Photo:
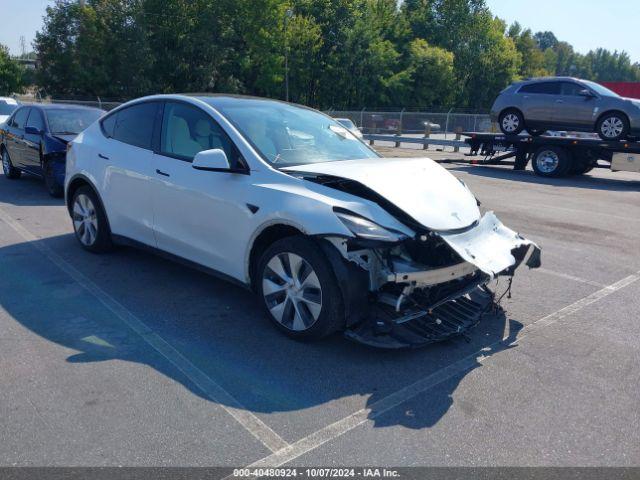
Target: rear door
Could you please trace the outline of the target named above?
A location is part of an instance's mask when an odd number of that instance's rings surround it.
[[[24,168],[35,174],[42,175],[41,161],[40,156],[40,149],[43,138],[43,134],[45,130],[45,125],[42,113],[38,108],[31,108],[29,116],[25,125],[25,129],[30,126],[35,128],[41,133],[35,134],[24,133],[24,143],[23,160]]]
[[[156,244],[152,226],[153,220],[151,181],[154,175],[152,144],[155,126],[161,102],[152,101],[138,103],[112,113],[100,122],[105,138],[97,148],[95,161],[104,164],[104,179],[101,192],[113,234],[120,235],[154,247]]]
[[[530,126],[549,126],[553,124],[554,120],[554,114],[557,107],[557,102],[560,98],[561,88],[560,82],[556,81],[545,81],[528,84],[521,87],[518,93],[522,96],[523,111],[526,123]]]
[[[24,161],[23,159],[25,146],[24,141],[24,128],[30,111],[30,107],[22,107],[16,111],[7,129],[7,135],[5,143],[11,161],[14,167],[24,168]]]
[[[563,128],[583,130],[584,129],[590,130],[595,122],[595,117],[597,114],[597,98],[580,95],[580,91],[586,89],[586,87],[576,82],[563,81],[561,84],[561,93],[560,97],[556,102],[557,107],[555,111],[554,119],[554,123]]]

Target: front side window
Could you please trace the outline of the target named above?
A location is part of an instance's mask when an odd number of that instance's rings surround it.
[[[161,153],[172,157],[176,157],[183,160],[192,161],[196,154],[202,151],[213,149],[222,149],[228,158],[231,168],[240,168],[239,154],[232,141],[212,117],[204,111],[195,106],[179,102],[166,102],[164,111],[161,140]]]
[[[103,111],[95,109],[54,109],[47,109],[46,113],[51,133],[60,135],[64,134],[71,135],[78,134],[87,128],[101,116]]]
[[[42,115],[37,109],[32,109],[25,126],[36,128],[40,132],[45,131],[45,127]]]
[[[25,125],[30,109],[31,108],[22,108],[16,112],[13,118],[11,126],[22,129],[26,126]]]
[[[520,88],[519,93],[545,94],[552,95],[556,95],[560,94],[561,90],[560,86],[560,82],[540,82],[526,85]]]
[[[121,142],[141,148],[151,150],[154,125],[158,111],[159,102],[146,102],[144,103],[136,104],[118,111],[111,115],[102,122],[103,129],[108,136]]]
[[[379,158],[379,155],[354,136],[350,131],[333,119],[317,111],[303,107],[274,101],[226,98],[213,98],[203,100],[209,102],[228,119],[259,152],[268,162],[277,167],[334,161]]]
[[[576,83],[570,82],[563,82],[562,85],[562,95],[569,96],[579,96],[581,91],[585,89],[584,87]]]

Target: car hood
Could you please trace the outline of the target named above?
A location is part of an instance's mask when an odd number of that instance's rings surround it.
[[[426,158],[377,158],[370,159],[327,162],[281,168],[284,172],[324,175],[352,180],[368,188],[394,205],[419,224],[431,230],[443,231],[456,230],[470,226],[479,220],[480,214],[476,199],[464,184],[445,169],[430,159]]]

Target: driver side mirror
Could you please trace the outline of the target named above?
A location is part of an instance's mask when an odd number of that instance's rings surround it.
[[[192,168],[198,170],[218,172],[241,173],[248,173],[245,169],[231,168],[229,161],[223,149],[211,149],[202,151],[196,154],[192,163]]]
[[[579,95],[588,98],[594,98],[595,96],[590,90],[586,89],[583,89],[579,91]]]
[[[25,132],[26,134],[35,135],[42,135],[40,134],[44,133],[35,127],[31,126],[27,126],[26,128],[25,126]]]

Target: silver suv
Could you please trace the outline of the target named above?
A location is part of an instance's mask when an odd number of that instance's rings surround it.
[[[504,134],[518,134],[526,129],[530,135],[540,135],[547,130],[561,130],[595,132],[604,140],[616,141],[640,134],[640,100],[624,98],[599,84],[589,81],[568,77],[545,77],[514,83],[499,94],[492,107],[491,114],[492,121],[497,121]]]

